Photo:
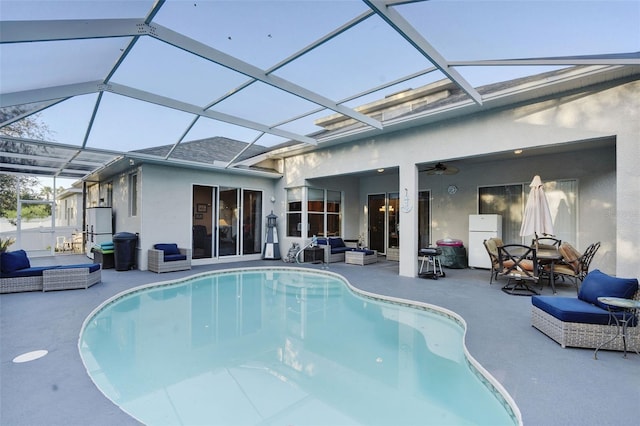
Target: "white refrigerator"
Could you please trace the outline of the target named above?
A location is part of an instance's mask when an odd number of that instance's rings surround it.
[[[94,259],[94,254],[90,249],[96,244],[112,241],[112,209],[109,207],[95,207],[87,209],[86,224],[86,245],[85,250],[88,257]]]
[[[490,259],[483,243],[484,240],[495,237],[502,238],[502,216],[494,214],[483,214],[481,215],[469,215],[469,230],[468,253],[468,261],[469,267],[476,268],[482,268],[491,269],[491,264]]]

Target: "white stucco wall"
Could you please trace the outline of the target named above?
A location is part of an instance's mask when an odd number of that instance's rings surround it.
[[[640,127],[640,83],[636,81],[620,85],[608,84],[581,94],[575,94],[513,109],[487,112],[468,117],[385,135],[290,158],[285,161],[285,176],[282,187],[303,185],[305,180],[383,168],[400,167],[399,179],[396,188],[388,189],[390,183],[374,188],[375,192],[396,191],[415,187],[415,164],[443,161],[459,158],[482,156],[493,153],[549,146],[602,138],[616,138],[617,158],[615,184],[610,166],[597,170],[604,161],[599,157],[588,159],[581,155],[579,144],[575,146],[575,151],[557,164],[546,175],[544,162],[526,169],[503,162],[492,169],[482,171],[483,176],[494,176],[497,183],[530,181],[533,173],[542,174],[544,179],[573,178],[581,177],[581,198],[579,239],[578,246],[583,249],[590,242],[589,233],[607,240],[613,238],[616,243],[606,244],[599,255],[610,258],[605,269],[621,276],[640,276],[640,265],[628,257],[640,249],[640,178],[636,164],[639,157]],[[400,274],[414,276],[418,266],[412,239],[401,239]],[[461,219],[447,214],[446,220],[451,221],[451,226],[441,224],[446,230],[454,226],[461,230],[460,237],[464,237],[466,227]],[[402,223],[415,223],[415,210],[400,218]],[[366,193],[374,190],[364,183],[358,201],[362,203]],[[472,209],[468,207],[464,211],[465,218]],[[511,167],[512,176],[504,176]],[[414,188],[411,199],[415,200],[416,192]],[[456,175],[459,180],[464,175]]]
[[[194,185],[213,186],[224,186],[263,191],[263,232],[266,228],[266,216],[272,209],[271,197],[274,193],[274,183],[272,179],[234,174],[227,174],[207,172],[178,168],[167,168],[155,165],[146,164],[141,167],[140,180],[142,198],[139,203],[141,227],[134,231],[127,232],[140,232],[139,242],[140,254],[138,267],[143,270],[147,270],[147,258],[146,253],[154,244],[175,242],[180,247],[191,247],[192,241],[192,198]],[[227,256],[217,259],[204,259],[194,260],[194,264],[203,263],[224,262],[239,260],[240,256]],[[261,257],[259,255],[241,256],[248,259]]]

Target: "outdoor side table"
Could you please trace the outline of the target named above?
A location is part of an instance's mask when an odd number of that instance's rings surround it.
[[[314,263],[322,263],[324,260],[324,248],[317,246],[313,247],[308,247],[304,249],[304,261],[305,263],[309,262]]]
[[[640,310],[640,301],[615,297],[598,297],[597,300],[602,303],[606,304],[609,314],[609,324],[615,324],[617,328],[616,333],[613,337],[596,348],[594,354],[594,359],[597,359],[597,353],[601,348],[620,336],[623,340],[624,359],[627,357],[627,340],[629,336],[628,331],[629,324],[636,320],[638,308]],[[622,311],[612,311],[612,307],[622,308]],[[633,349],[636,354],[640,355],[638,348],[634,347]],[[622,312],[622,319],[615,315],[615,313],[619,313]]]

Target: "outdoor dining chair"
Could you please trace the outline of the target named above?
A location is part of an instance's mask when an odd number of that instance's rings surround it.
[[[547,250],[558,251],[560,246],[562,242],[561,240],[552,235],[544,234],[543,236],[539,236],[535,233],[535,237],[532,241],[532,247],[534,247],[538,250]],[[549,276],[550,270],[550,265],[555,261],[548,259],[540,259],[539,257],[538,262],[540,268],[539,273],[541,279],[545,277],[551,282],[551,277]],[[557,273],[556,275],[554,271],[554,281],[557,277]]]
[[[538,249],[553,249],[558,250],[562,242],[562,241],[554,236],[545,234],[545,235],[538,237],[537,235],[532,241],[532,246]]]
[[[539,277],[538,273],[539,271],[536,250],[534,247],[518,244],[511,244],[498,247],[499,265],[499,270],[498,275],[507,277],[508,281],[506,285],[502,287],[502,291],[508,294],[515,295],[536,295],[539,293],[529,285],[529,282],[537,283]]]
[[[588,273],[591,262],[593,258],[601,245],[599,241],[590,245],[586,249],[582,254],[570,244],[565,242],[559,246],[559,251],[563,258],[562,262],[554,266],[554,274],[555,274],[562,278],[567,277],[572,280],[578,293],[580,284]]]
[[[490,263],[491,267],[490,284],[491,286],[493,279],[498,280],[498,273],[500,270],[500,263],[499,258],[498,247],[503,246],[504,244],[501,238],[493,237],[483,241],[484,246],[488,254],[490,259]]]

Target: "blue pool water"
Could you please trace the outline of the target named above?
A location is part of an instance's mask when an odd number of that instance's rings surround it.
[[[92,380],[105,395],[133,417],[148,425],[468,425],[511,425],[521,423],[519,411],[502,387],[464,352],[464,322],[454,314],[425,304],[415,307],[399,301],[387,301],[354,292],[343,278],[328,272],[294,268],[257,268],[202,275],[181,281],[140,288],[119,295],[104,303],[87,318],[79,339],[80,354]]]

